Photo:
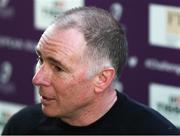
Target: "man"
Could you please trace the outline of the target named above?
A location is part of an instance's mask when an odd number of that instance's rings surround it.
[[[121,71],[125,64],[127,59],[127,43],[124,31],[115,19],[106,11],[92,7],[83,7],[79,8],[73,9],[62,14],[57,19],[43,34],[36,48],[36,50],[38,57],[37,69],[32,81],[34,85],[39,86],[39,93],[41,97],[41,104],[23,109],[11,118],[4,129],[3,134],[178,134],[178,131],[175,126],[155,111],[132,100],[123,94],[115,90],[112,85],[113,81],[121,74]]]

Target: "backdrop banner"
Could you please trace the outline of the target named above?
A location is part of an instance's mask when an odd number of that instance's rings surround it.
[[[31,105],[39,102],[39,99],[37,89],[31,84],[36,62],[36,55],[34,49],[43,32],[52,22],[57,14],[74,7],[83,6],[96,6],[110,11],[117,20],[122,23],[127,33],[129,49],[129,55],[128,62],[119,80],[115,84],[119,91],[127,93],[131,97],[157,110],[158,111],[170,120],[178,127],[180,127],[180,55],[180,0],[174,0],[169,1],[163,0],[140,0],[136,1],[128,0],[79,0],[73,1],[75,0],[30,0],[26,1],[20,0],[0,0],[0,108],[0,122],[0,131],[11,115],[13,114],[26,105]],[[11,107],[15,107],[12,110]]]

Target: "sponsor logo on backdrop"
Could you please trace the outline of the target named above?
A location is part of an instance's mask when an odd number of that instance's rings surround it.
[[[15,16],[15,10],[13,6],[10,6],[9,2],[10,4],[10,0],[0,0],[0,18],[7,19],[11,18]]]
[[[24,107],[24,105],[17,104],[13,103],[9,103],[0,101],[0,133],[1,135],[4,126],[12,115]]]
[[[35,86],[34,87],[34,102],[36,103],[40,103],[41,102],[41,98],[39,94],[39,87]]]
[[[128,65],[130,68],[134,68],[137,67],[138,63],[138,57],[136,56],[130,56],[128,59]]]
[[[114,89],[115,89],[120,92],[123,92],[123,86],[122,82],[118,81],[120,80],[115,80],[113,83]]]
[[[145,60],[144,63],[145,68],[152,70],[163,72],[171,73],[176,75],[179,76],[180,76],[180,64],[177,64],[169,62],[166,60],[160,60],[153,58],[149,58]]]
[[[151,83],[149,87],[149,103],[150,107],[151,107],[158,111],[168,119],[174,124],[178,127],[180,127],[180,87],[166,85],[155,83]]]
[[[118,21],[120,21],[121,18],[123,13],[123,5],[122,7],[121,3],[113,3],[110,7],[110,11],[114,18]]]
[[[0,48],[7,48],[13,50],[21,50],[34,53],[35,52],[34,47],[35,49],[35,45],[37,45],[37,42],[34,41],[29,39],[25,39],[12,37],[8,36],[0,35]]]
[[[176,11],[178,10],[168,10],[167,13],[167,25],[166,23],[167,27],[166,26],[167,30],[168,33],[176,36],[176,35],[180,36],[180,22],[179,24],[180,20],[180,10]]]
[[[55,17],[56,16],[61,13],[72,8],[77,7],[84,6],[84,0],[42,0],[34,0],[34,25],[36,29],[43,30],[45,29],[54,21]]]
[[[6,95],[14,93],[16,90],[15,84],[11,81],[12,74],[13,72],[13,68],[12,64],[8,61],[3,61],[0,65],[0,93],[6,94]]]
[[[180,7],[170,6],[161,5],[157,4],[150,4],[149,9],[149,43],[154,46],[165,47],[165,48],[180,49],[180,11]]]
[[[7,6],[9,2],[9,0],[0,0],[0,8],[4,8],[7,7]]]

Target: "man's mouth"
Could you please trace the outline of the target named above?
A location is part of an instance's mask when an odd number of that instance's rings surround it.
[[[55,98],[51,97],[43,96],[41,96],[41,103],[44,105],[48,105],[55,101]]]

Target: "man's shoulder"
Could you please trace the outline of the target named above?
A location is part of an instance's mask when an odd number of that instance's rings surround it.
[[[42,119],[46,117],[42,114],[41,106],[42,105],[38,104],[33,106],[28,106],[24,108],[15,114],[10,118],[3,131],[3,134],[19,134],[17,133],[23,134],[23,130],[24,132],[25,133],[31,129],[32,129],[41,122]]]
[[[39,116],[40,118],[43,114],[42,113],[41,106],[40,104],[36,104],[36,105],[24,107],[24,108],[15,114],[14,114],[10,120],[10,121],[12,120],[19,121],[20,118],[22,121],[29,120],[32,118],[34,120],[39,119]]]
[[[141,103],[129,97],[125,94],[119,93],[118,95],[119,101],[119,103],[123,103],[121,108],[121,112],[123,117],[123,119],[122,119],[125,124],[126,125],[130,128],[137,131],[141,131],[139,130],[146,132],[150,134],[174,134],[178,133],[179,135],[179,132],[175,126],[168,120],[162,115],[157,111],[153,109],[148,106]]]

